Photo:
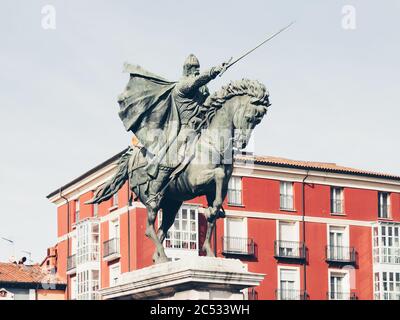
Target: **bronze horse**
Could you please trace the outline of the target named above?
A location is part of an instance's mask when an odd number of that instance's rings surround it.
[[[264,85],[256,81],[244,79],[243,80],[231,82],[209,97],[205,103],[207,108],[206,123],[199,136],[192,148],[192,156],[181,172],[165,186],[165,191],[158,205],[154,205],[155,201],[150,201],[147,190],[151,188],[153,183],[157,183],[157,178],[146,183],[138,183],[139,177],[146,177],[145,165],[147,162],[144,150],[138,147],[130,148],[120,159],[117,172],[109,182],[96,193],[95,199],[107,200],[129,179],[131,189],[147,209],[147,226],[145,234],[153,241],[156,247],[153,257],[155,264],[168,261],[162,244],[183,202],[201,196],[206,196],[208,205],[204,212],[208,222],[206,237],[202,249],[206,251],[207,256],[214,256],[210,243],[211,235],[217,219],[224,216],[222,205],[227,193],[228,185],[233,169],[233,155],[234,149],[242,149],[246,147],[253,129],[259,124],[267,112],[269,105],[269,94]],[[159,209],[162,209],[162,221],[157,233],[154,226]],[[132,172],[132,163],[143,163]]]

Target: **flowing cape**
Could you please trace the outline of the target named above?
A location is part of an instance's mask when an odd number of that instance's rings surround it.
[[[178,135],[180,128],[180,120],[178,111],[174,100],[172,96],[172,92],[177,82],[170,82],[141,68],[140,66],[125,64],[125,72],[130,72],[130,79],[124,92],[120,95],[118,100],[120,107],[119,115],[127,131],[132,131],[137,137],[144,147],[154,155],[160,153],[160,150],[170,144]]]

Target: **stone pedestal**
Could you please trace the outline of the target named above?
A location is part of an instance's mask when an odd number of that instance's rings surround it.
[[[265,274],[260,274],[248,272],[245,264],[236,259],[231,259],[204,257],[188,257],[187,259],[155,265],[149,267],[123,274],[120,277],[117,285],[101,290],[100,292],[102,299],[107,300],[113,299],[120,300],[134,300],[138,299],[159,300],[167,300],[171,299],[182,300],[243,300],[244,296],[241,290],[251,287],[257,287],[264,278]]]

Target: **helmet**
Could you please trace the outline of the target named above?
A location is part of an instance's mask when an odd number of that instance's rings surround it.
[[[183,66],[183,73],[185,76],[189,75],[189,70],[193,67],[200,67],[200,65],[199,61],[195,55],[191,54],[186,58],[186,59]]]
[[[184,68],[186,66],[198,66],[199,68],[200,64],[198,59],[194,54],[190,54],[186,59],[184,64]]]

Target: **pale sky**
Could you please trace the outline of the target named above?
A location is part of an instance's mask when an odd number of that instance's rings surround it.
[[[399,129],[400,45],[398,39],[400,28],[400,0],[325,1],[315,0],[203,1],[67,0],[2,0],[0,6],[0,129],[1,141],[0,192],[2,206],[0,210],[0,236],[14,240],[14,247],[0,239],[0,261],[6,261],[13,253],[18,259],[25,254],[22,250],[32,252],[33,261],[42,261],[48,248],[57,242],[56,207],[46,199],[46,195],[118,152],[130,143],[130,135],[124,129],[118,115],[117,97],[123,90],[129,77],[121,72],[124,61],[139,65],[170,80],[180,78],[183,62],[189,53],[197,54],[203,70],[238,56],[293,20],[297,21],[293,27],[233,67],[209,86],[212,91],[231,80],[246,78],[259,80],[268,87],[272,104],[269,113],[255,132],[255,152],[260,155],[278,156],[300,160],[335,162],[342,165],[400,175],[399,156]],[[42,7],[51,4],[56,10],[56,30],[42,29]],[[342,7],[349,4],[355,8],[355,29],[344,29]]]

